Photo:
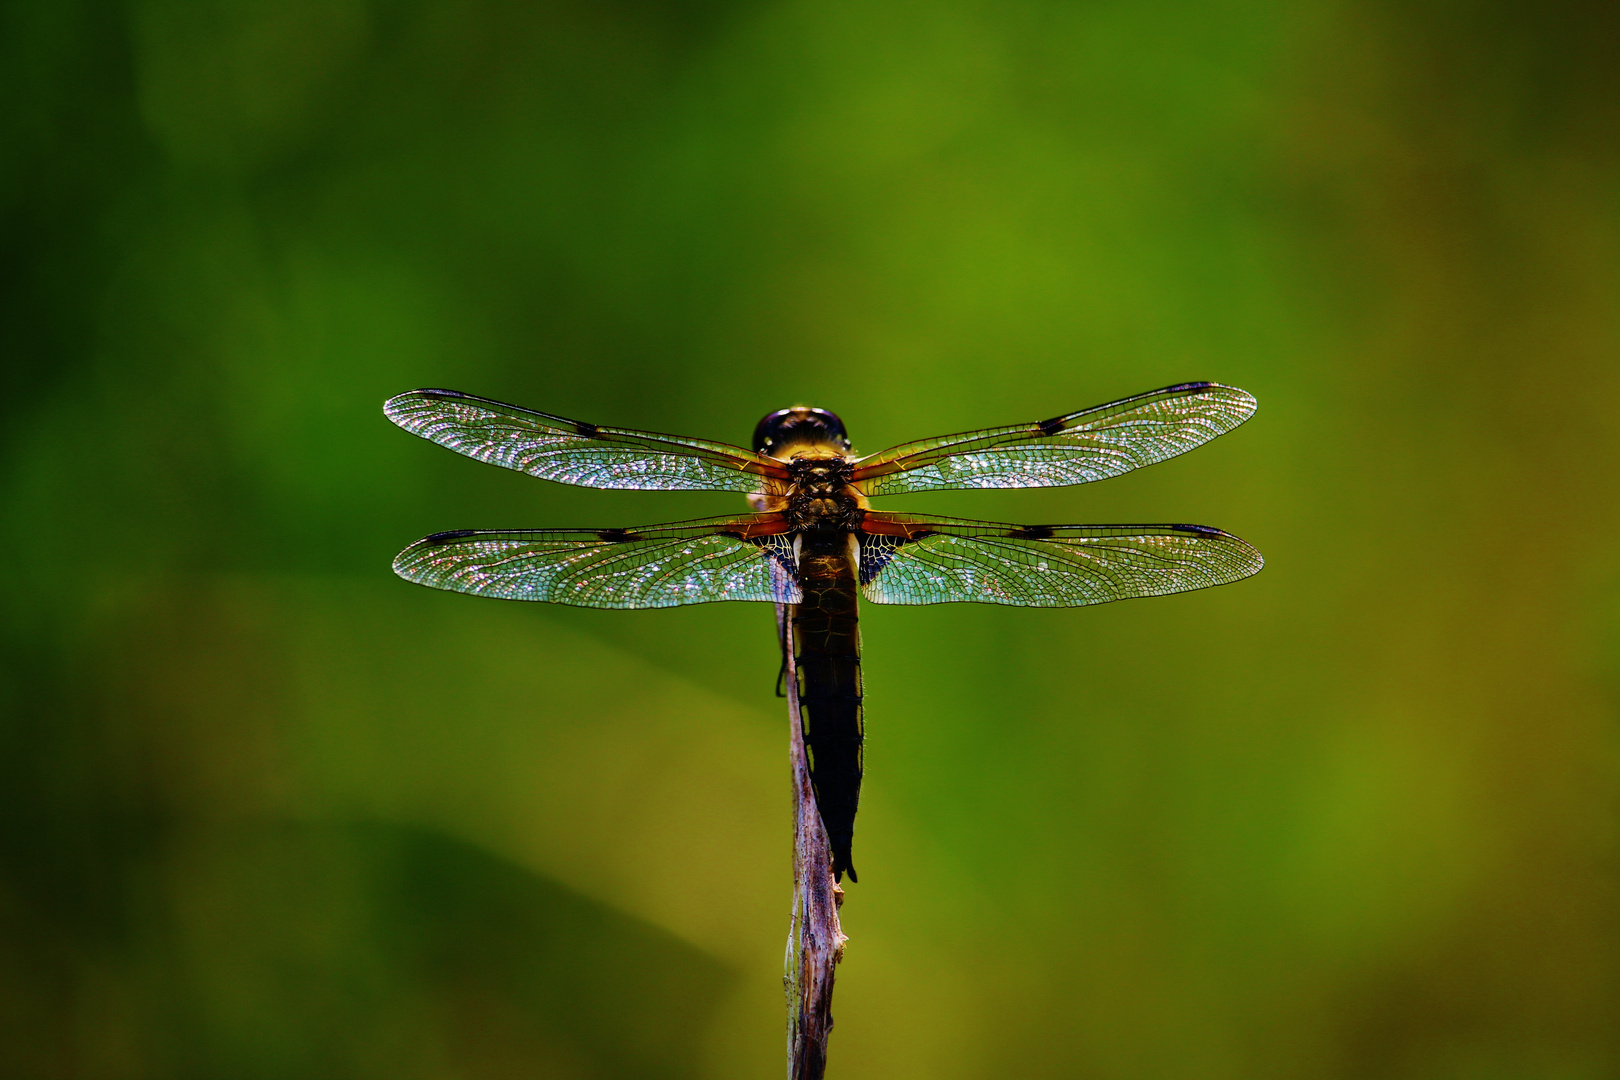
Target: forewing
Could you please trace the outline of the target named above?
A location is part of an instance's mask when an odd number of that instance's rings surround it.
[[[1241,539],[1214,528],[1192,525],[1084,525],[1028,526],[868,512],[860,544],[860,579],[863,596],[872,602],[890,604],[973,602],[1035,607],[1072,607],[1193,590],[1233,582],[1257,573],[1264,564],[1260,553]]]
[[[781,464],[741,447],[639,431],[602,427],[448,390],[422,389],[399,395],[385,403],[385,414],[405,430],[475,459],[553,481],[595,488],[662,490],[716,490],[755,493],[767,491],[767,478],[781,479],[787,475]]]
[[[393,568],[404,579],[431,587],[503,599],[541,601],[596,608],[653,608],[731,600],[750,600],[790,604],[802,602],[791,541],[777,514],[696,520],[637,529],[588,531],[584,530],[463,531],[434,534],[411,545],[396,557]]]
[[[1240,425],[1256,411],[1255,398],[1243,390],[1212,383],[1189,383],[1166,388],[1040,422],[968,432],[898,446],[856,462],[852,478],[867,496],[956,488],[1018,488],[1074,485],[1108,478],[1184,453]]]

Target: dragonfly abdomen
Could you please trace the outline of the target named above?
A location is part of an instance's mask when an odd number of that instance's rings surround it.
[[[850,533],[828,530],[801,533],[799,573],[804,598],[794,614],[795,659],[799,675],[799,698],[812,781],[832,851],[835,879],[847,872],[856,880],[851,861],[852,836],[862,777],[863,714],[858,625],[857,580]]]

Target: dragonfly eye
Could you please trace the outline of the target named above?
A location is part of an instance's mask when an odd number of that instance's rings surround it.
[[[756,426],[752,448],[757,452],[774,452],[783,446],[801,443],[832,443],[847,452],[852,445],[840,417],[829,411],[813,407],[797,406],[768,414]]]

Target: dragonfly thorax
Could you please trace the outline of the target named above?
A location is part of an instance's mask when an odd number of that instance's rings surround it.
[[[785,514],[794,529],[851,529],[859,526],[865,502],[850,484],[853,463],[841,454],[823,450],[797,453],[787,462],[792,485],[788,493]]]
[[[795,491],[815,497],[831,497],[850,482],[852,470],[850,461],[844,455],[804,453],[795,455],[786,463]]]

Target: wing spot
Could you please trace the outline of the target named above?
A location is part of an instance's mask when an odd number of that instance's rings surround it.
[[[462,539],[476,534],[477,530],[464,530],[447,531],[433,534],[425,538],[422,542],[431,545],[439,545]]]
[[[1036,425],[1041,434],[1048,435],[1056,434],[1064,430],[1065,424],[1065,417],[1057,417],[1042,421]]]
[[[1010,531],[1008,535],[1013,538],[1022,539],[1051,539],[1054,535],[1054,527],[1043,525],[1036,526],[1027,526]]]
[[[628,542],[643,539],[641,535],[626,529],[597,530],[596,535],[603,541],[615,543]]]
[[[599,430],[598,426],[587,422],[579,421],[573,421],[577,434],[587,438],[594,438],[599,434]]]

